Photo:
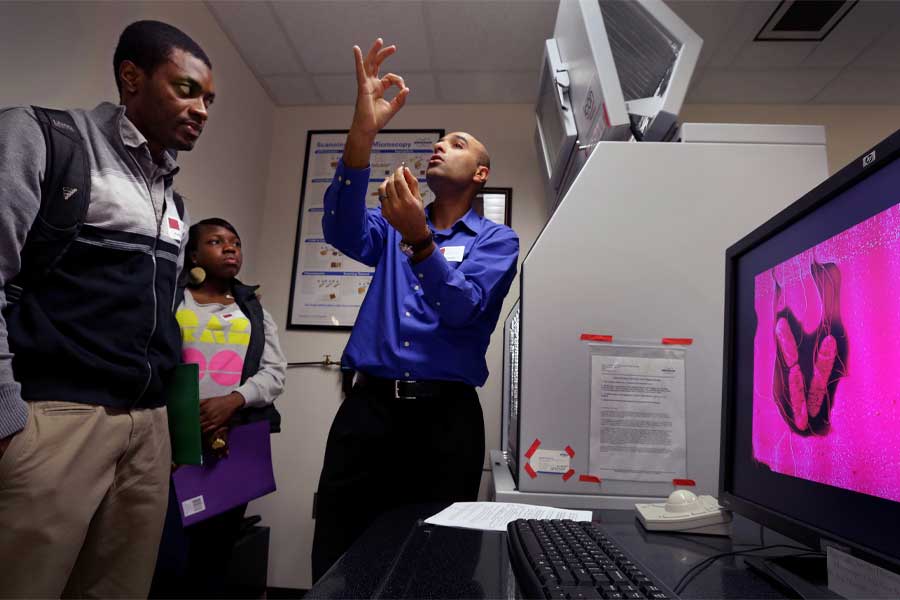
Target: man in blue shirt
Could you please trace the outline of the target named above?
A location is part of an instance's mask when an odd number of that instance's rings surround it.
[[[318,580],[364,530],[382,512],[405,503],[468,501],[477,500],[485,449],[483,415],[475,387],[483,385],[488,376],[485,353],[516,270],[519,237],[508,227],[485,220],[472,209],[472,201],[488,179],[490,160],[484,145],[469,133],[453,132],[436,142],[425,176],[436,199],[424,209],[415,176],[402,165],[378,188],[382,207],[368,210],[364,202],[370,175],[369,158],[375,136],[403,106],[410,92],[398,74],[378,75],[382,62],[397,50],[378,39],[364,58],[360,48],[354,47],[358,87],[355,111],[343,155],[324,200],[323,228],[327,241],[352,258],[377,269],[343,356],[344,365],[357,371],[356,383],[340,408],[330,430],[318,489],[312,562],[314,580]],[[401,91],[389,102],[384,94],[392,85]]]

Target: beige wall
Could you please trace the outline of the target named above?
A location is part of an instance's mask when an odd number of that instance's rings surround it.
[[[261,234],[260,227],[271,143],[274,106],[204,4],[197,2],[71,2],[49,3],[0,1],[0,107],[31,104],[60,108],[90,108],[104,100],[116,102],[118,98],[113,75],[112,58],[119,34],[128,23],[141,19],[163,20],[182,29],[198,42],[211,59],[218,95],[207,126],[194,151],[180,154],[181,173],[176,177],[176,186],[187,198],[189,211],[194,220],[209,216],[221,216],[233,222],[240,232],[248,252],[244,276],[254,280],[256,246]]]

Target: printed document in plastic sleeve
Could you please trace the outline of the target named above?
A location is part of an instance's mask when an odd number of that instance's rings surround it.
[[[685,354],[665,348],[623,348],[618,355],[612,346],[604,354],[592,353],[591,358],[591,425],[590,472],[604,479],[636,481],[669,481],[686,475],[685,424]]]

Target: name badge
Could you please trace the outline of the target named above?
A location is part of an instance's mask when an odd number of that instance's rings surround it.
[[[465,246],[446,246],[440,248],[440,251],[448,262],[461,262],[464,256]]]
[[[243,313],[239,310],[235,310],[227,313],[219,315],[222,320],[229,322],[236,318],[245,318]]]
[[[168,236],[176,242],[180,243],[183,237],[184,231],[184,223],[176,217],[172,216],[165,216]]]

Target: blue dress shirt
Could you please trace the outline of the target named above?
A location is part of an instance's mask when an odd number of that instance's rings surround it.
[[[427,225],[432,229],[437,249],[426,259],[414,265],[399,249],[400,235],[382,216],[380,208],[367,209],[365,203],[371,169],[350,169],[340,161],[324,199],[323,230],[327,241],[349,257],[377,269],[360,310],[343,358],[344,365],[374,376],[392,379],[457,381],[477,386],[484,385],[488,375],[485,354],[500,313],[503,301],[515,276],[519,246],[518,235],[508,227],[491,222],[471,210],[447,230],[435,230],[426,209]]]

